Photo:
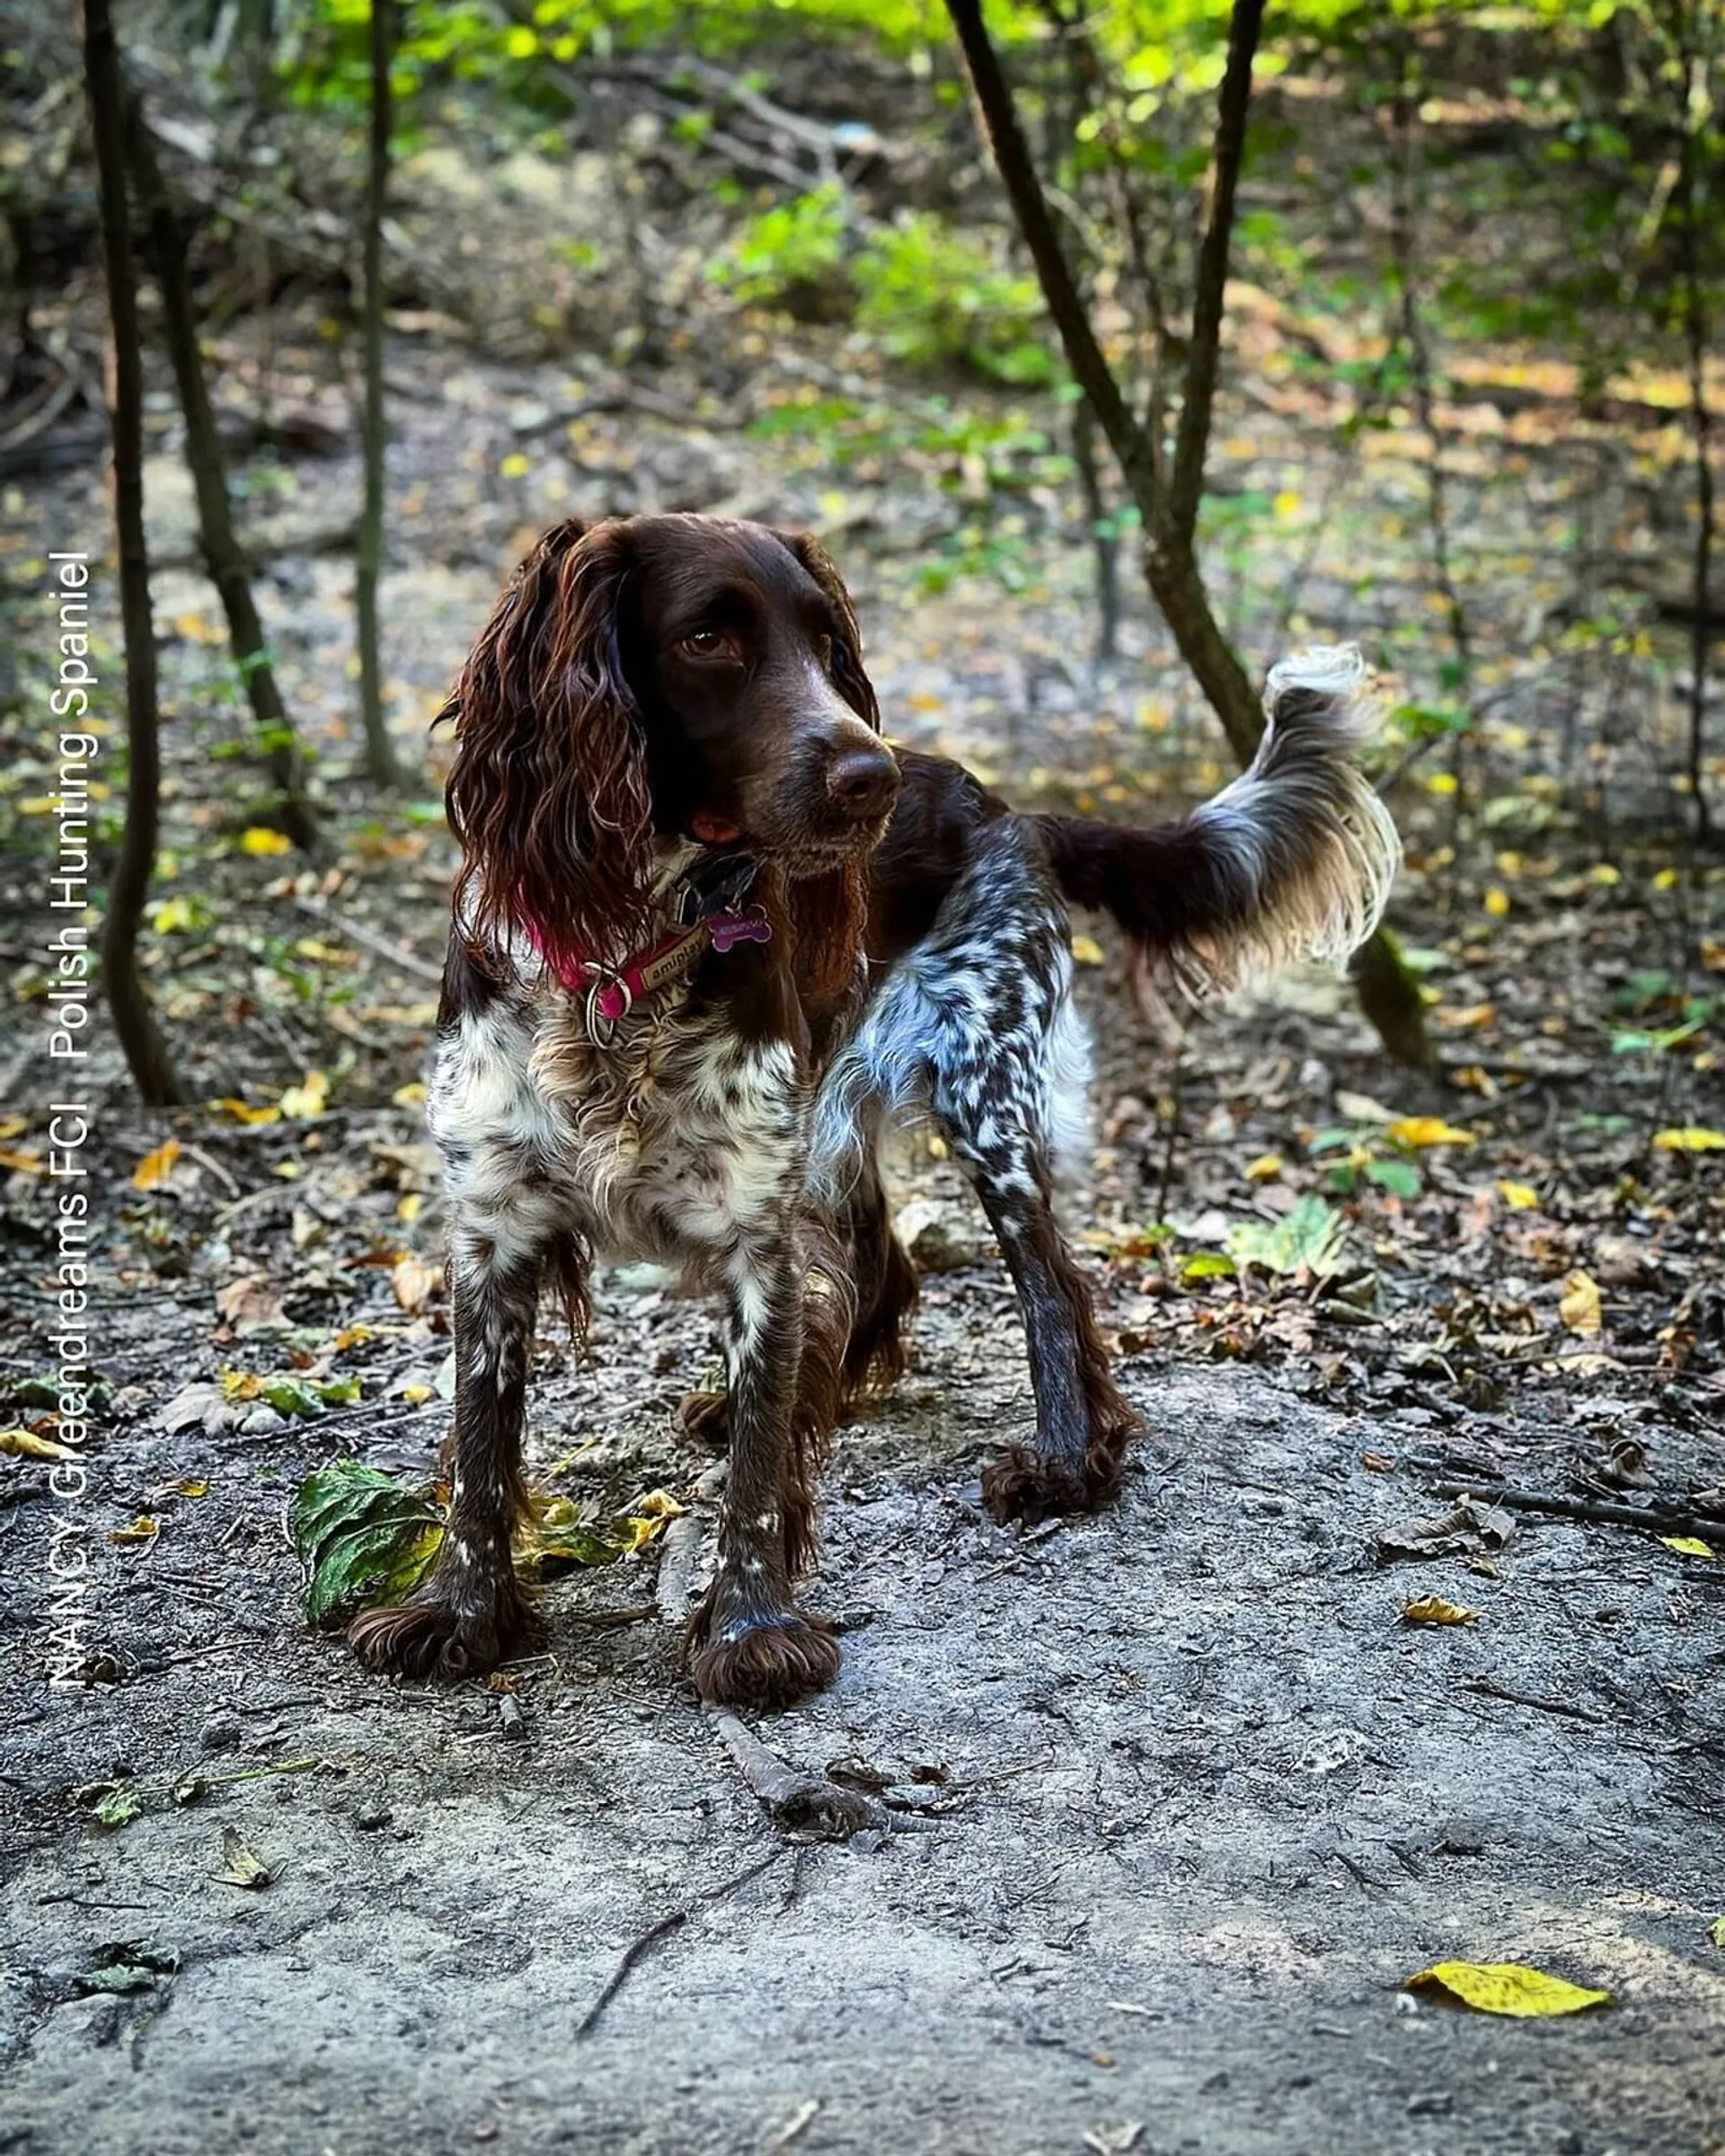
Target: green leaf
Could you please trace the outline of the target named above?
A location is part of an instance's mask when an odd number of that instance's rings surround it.
[[[77,1800],[88,1807],[102,1825],[116,1830],[138,1816],[142,1809],[142,1797],[135,1783],[124,1777],[88,1785],[75,1792]]]
[[[1321,1197],[1309,1194],[1300,1198],[1287,1215],[1271,1225],[1254,1222],[1236,1224],[1229,1236],[1229,1250],[1239,1263],[1257,1266],[1278,1276],[1292,1277],[1305,1269],[1319,1278],[1332,1277],[1345,1268],[1342,1249],[1346,1230],[1342,1217]]]
[[[411,1488],[394,1478],[351,1461],[339,1461],[310,1476],[300,1487],[289,1518],[290,1537],[306,1571],[305,1596],[307,1617],[314,1625],[324,1625],[343,1613],[408,1593],[429,1571],[443,1532],[439,1514],[429,1493]]]
[[[1199,1250],[1190,1255],[1181,1266],[1181,1277],[1190,1280],[1234,1276],[1238,1270],[1234,1258],[1221,1252],[1208,1250]]]
[[[1395,1159],[1372,1160],[1365,1164],[1364,1172],[1367,1180],[1405,1199],[1418,1197],[1421,1185],[1420,1172],[1412,1162]]]

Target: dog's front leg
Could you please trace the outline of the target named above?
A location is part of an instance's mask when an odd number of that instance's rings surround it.
[[[788,1233],[767,1241],[744,1241],[726,1265],[729,1477],[721,1515],[715,1579],[691,1624],[692,1672],[703,1699],[718,1703],[774,1708],[834,1681],[841,1653],[831,1626],[794,1608],[792,1572],[810,1535],[810,1461],[799,1455],[812,1445],[817,1433],[799,1427],[798,1398],[803,1346],[802,1267],[793,1236]]]
[[[455,1421],[445,1454],[452,1490],[449,1517],[431,1576],[401,1604],[365,1612],[349,1627],[349,1640],[360,1659],[379,1672],[452,1680],[485,1672],[540,1641],[543,1630],[513,1566],[512,1530],[526,1502],[521,1455],[526,1376],[544,1255],[530,1245],[508,1246],[498,1235],[464,1230],[457,1224],[450,1259],[456,1361]]]

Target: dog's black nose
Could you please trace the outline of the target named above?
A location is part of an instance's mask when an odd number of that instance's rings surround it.
[[[845,815],[860,822],[872,819],[881,814],[894,800],[900,780],[896,760],[884,747],[859,747],[841,750],[827,766],[827,787],[834,805]]]

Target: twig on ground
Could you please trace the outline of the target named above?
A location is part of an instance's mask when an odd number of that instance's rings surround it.
[[[728,1880],[700,1894],[647,1929],[631,1943],[574,2032],[578,2041],[590,2035],[636,1966],[647,1953],[683,1927],[692,1914],[729,1896],[771,1868],[785,1852],[776,1848],[770,1854]]]
[[[1525,1692],[1499,1684],[1488,1676],[1464,1680],[1463,1689],[1473,1693],[1594,1725],[1602,1724],[1607,1718],[1596,1711],[1566,1702]]]
[[[708,1709],[709,1716],[747,1783],[775,1823],[790,1831],[831,1840],[843,1840],[868,1827],[889,1833],[933,1831],[931,1823],[900,1816],[855,1789],[844,1787],[821,1775],[801,1772],[784,1763],[734,1715],[722,1710]]]
[[[1660,1533],[1719,1533],[1725,1529],[1725,1516],[1702,1511],[1690,1505],[1659,1502],[1639,1505],[1474,1483],[1446,1482],[1434,1485],[1438,1495],[1453,1498],[1473,1499],[1515,1510],[1547,1513],[1558,1517],[1592,1523],[1625,1524]]]
[[[687,1511],[670,1519],[660,1542],[661,1553],[655,1590],[658,1611],[667,1624],[681,1625],[688,1619],[702,1542],[701,1504],[715,1499],[725,1485],[729,1464],[721,1461],[706,1469],[693,1488],[695,1503]]]

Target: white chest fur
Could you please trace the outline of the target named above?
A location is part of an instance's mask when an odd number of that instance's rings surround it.
[[[602,1254],[698,1263],[770,1231],[785,1205],[800,1196],[809,1118],[807,1094],[788,1044],[740,1042],[719,1017],[642,1016],[625,1024],[614,1046],[591,1045],[571,999],[540,994],[530,1001],[500,1000],[441,1038],[435,1061],[427,1118],[443,1155],[455,1235],[485,1238],[507,1261],[572,1230]]]

